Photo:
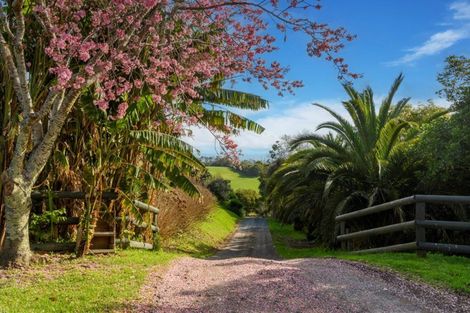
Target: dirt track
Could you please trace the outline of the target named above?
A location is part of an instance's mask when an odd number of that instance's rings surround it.
[[[454,294],[422,284],[411,282],[394,274],[378,270],[362,264],[332,259],[302,259],[283,261],[277,259],[265,221],[261,219],[245,219],[240,225],[239,229],[225,249],[209,260],[186,258],[175,261],[170,268],[161,278],[154,276],[143,292],[145,301],[137,303],[131,311],[148,312],[218,312],[363,312],[470,312],[470,298]]]
[[[279,259],[272,242],[272,240],[266,220],[262,218],[245,218],[240,222],[237,230],[226,247],[210,259],[225,259],[243,257],[249,257],[267,259]]]

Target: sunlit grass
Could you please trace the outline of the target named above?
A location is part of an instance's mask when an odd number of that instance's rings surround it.
[[[226,167],[208,166],[207,168],[211,175],[215,177],[220,177],[224,179],[229,180],[231,185],[232,189],[236,190],[239,189],[249,189],[257,191],[259,190],[259,185],[260,183],[258,177],[244,177],[230,168]]]
[[[195,224],[185,233],[172,241],[174,251],[123,250],[114,255],[104,256],[88,256],[83,259],[76,259],[63,262],[59,264],[43,265],[36,265],[26,270],[10,270],[0,275],[0,312],[108,312],[121,308],[132,299],[136,298],[150,270],[156,266],[163,267],[176,258],[187,255],[200,256],[210,255],[235,229],[237,220],[235,215],[217,206],[204,220]]]
[[[194,227],[190,229],[186,232],[169,240],[168,245],[173,248],[196,257],[205,257],[211,255],[216,247],[220,246],[235,229],[238,219],[237,215],[220,207],[218,207],[208,215],[206,219],[197,223]]]

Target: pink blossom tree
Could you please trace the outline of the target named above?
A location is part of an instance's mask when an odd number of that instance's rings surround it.
[[[341,76],[352,76],[342,58],[336,56],[345,41],[354,39],[342,28],[332,29],[327,25],[296,16],[308,16],[320,8],[318,2],[295,0],[276,1],[178,0],[54,0],[0,0],[0,54],[9,74],[20,109],[19,115],[20,123],[16,133],[14,155],[3,175],[6,228],[6,238],[1,257],[3,265],[28,264],[31,255],[28,234],[28,221],[31,208],[31,191],[54,148],[54,144],[68,116],[84,91],[93,89],[95,103],[99,108],[113,113],[113,118],[120,118],[125,115],[128,104],[126,95],[137,89],[145,89],[156,105],[164,106],[173,101],[190,101],[199,97],[198,90],[209,84],[214,77],[254,79],[264,86],[278,89],[280,93],[289,92],[303,84],[299,81],[289,81],[284,78],[286,69],[277,62],[268,63],[262,56],[275,50],[275,37],[266,33],[273,20],[280,32],[297,31],[308,34],[307,53],[312,56],[321,57],[333,62]],[[34,61],[25,51],[35,41],[28,37],[28,27],[37,27],[46,44],[44,50],[49,60],[46,75],[51,75],[52,83],[41,97],[32,95],[31,91],[33,82],[29,80],[29,69]]]

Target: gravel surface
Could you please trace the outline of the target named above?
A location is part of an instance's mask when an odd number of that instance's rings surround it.
[[[239,229],[228,246],[228,251],[222,251],[215,257],[209,260],[186,258],[176,260],[165,273],[152,276],[142,292],[141,300],[129,309],[133,312],[163,312],[167,313],[198,312],[242,312],[246,313],[297,312],[422,312],[470,312],[470,298],[418,283],[409,281],[396,274],[380,270],[358,263],[333,259],[301,259],[284,261],[274,260],[277,256],[266,243],[272,242],[270,235],[261,233],[267,231],[266,224],[262,219],[250,219],[242,222]],[[270,259],[246,257],[259,254],[253,247],[262,247]]]
[[[250,257],[268,259],[280,259],[274,248],[270,232],[266,220],[263,218],[249,217],[251,218],[246,218],[240,221],[237,231],[235,232],[230,241],[222,250],[210,259],[225,259],[241,257]]]

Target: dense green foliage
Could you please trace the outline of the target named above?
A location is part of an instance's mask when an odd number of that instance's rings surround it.
[[[403,78],[399,76],[393,84],[389,93],[377,109],[375,105],[372,91],[369,87],[360,93],[348,85],[343,86],[350,99],[342,103],[349,115],[349,120],[326,107],[316,103],[317,106],[329,112],[336,120],[320,124],[317,130],[326,129],[331,132],[323,136],[315,133],[301,135],[291,141],[291,149],[298,149],[270,176],[267,186],[267,200],[275,216],[285,221],[292,222],[298,217],[306,221],[310,229],[321,242],[328,244],[334,242],[334,217],[339,214],[398,198],[412,185],[413,178],[409,175],[417,170],[414,158],[410,158],[405,148],[410,139],[403,136],[404,130],[410,127],[410,123],[402,118],[401,114],[408,102],[408,97],[393,104],[393,98]]]
[[[209,190],[225,208],[243,218],[246,212],[244,208],[244,205],[237,195],[233,190],[230,185],[230,181],[219,177],[210,180],[207,184],[207,187]]]
[[[258,178],[250,177],[244,177],[230,167],[207,167],[211,176],[208,180],[207,187],[218,199],[226,208],[240,216],[244,216],[246,214],[251,212],[256,213],[260,213],[261,201],[258,189],[259,183]]]
[[[413,148],[413,153],[421,155],[426,165],[425,170],[421,173],[422,181],[421,189],[426,192],[437,194],[469,194],[468,182],[470,182],[470,173],[469,169],[470,159],[470,101],[467,101],[463,108],[449,115],[438,119],[427,125],[424,128],[418,139],[417,143]]]
[[[295,231],[291,225],[281,224],[270,218],[269,226],[277,252],[284,258],[289,259],[312,257],[332,257],[355,261],[363,262],[383,268],[395,270],[408,277],[424,281],[439,286],[462,292],[470,293],[470,259],[464,257],[452,256],[445,256],[437,254],[430,254],[425,258],[418,257],[413,253],[362,254],[352,254],[344,251],[332,250],[317,247],[309,248],[300,248],[292,247],[292,242],[298,242],[304,238],[304,233]]]
[[[233,191],[230,185],[230,181],[222,178],[217,178],[210,180],[210,181],[207,185],[207,187],[220,202],[225,202],[229,200],[233,193]]]
[[[349,116],[342,116],[322,105],[315,104],[330,113],[335,120],[319,125],[316,130],[329,130],[327,134],[312,133],[299,135],[288,142],[291,150],[288,154],[282,140],[273,146],[271,163],[262,174],[261,191],[276,218],[306,232],[308,238],[326,246],[334,247],[337,230],[334,219],[337,215],[415,194],[445,194],[468,195],[470,183],[470,96],[468,83],[469,63],[465,57],[449,57],[444,71],[437,78],[444,85],[441,93],[454,103],[450,110],[436,106],[432,102],[417,106],[410,105],[408,98],[392,102],[403,78],[401,74],[394,82],[389,93],[378,107],[374,102],[372,90],[368,88],[359,93],[350,85],[343,86],[349,98],[342,103]],[[413,211],[406,207],[401,207],[394,210],[368,216],[348,222],[351,232],[399,222],[413,218]],[[428,205],[427,219],[470,221],[470,212],[466,206]],[[405,232],[388,236],[378,236],[352,242],[354,248],[393,244],[411,240],[412,235]],[[426,239],[432,242],[448,242],[468,244],[468,232],[438,231],[429,230]]]
[[[240,200],[246,213],[257,213],[260,206],[260,198],[259,193],[253,190],[247,189],[240,189],[235,192],[236,197]]]
[[[438,93],[442,96],[446,96],[447,100],[454,104],[455,107],[459,107],[462,102],[468,97],[470,90],[470,59],[464,56],[455,56],[453,55],[446,58],[446,66],[443,72],[438,75],[437,79],[443,87]]]
[[[244,217],[246,213],[245,208],[244,210],[244,205],[239,198],[238,198],[234,195],[232,195],[232,196],[228,201],[224,203],[225,207],[230,211],[236,214],[241,217]]]

